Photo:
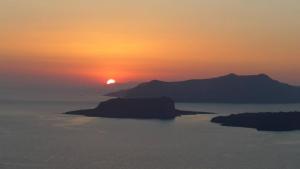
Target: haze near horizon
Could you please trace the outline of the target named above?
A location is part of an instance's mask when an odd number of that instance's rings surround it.
[[[104,84],[110,77],[121,83],[146,81],[156,79],[171,81],[191,79],[199,79],[213,77],[230,73],[245,74],[254,74],[265,73],[278,80],[296,85],[300,85],[298,76],[300,71],[299,62],[299,55],[300,23],[298,19],[300,15],[300,2],[295,0],[282,1],[278,0],[268,1],[255,0],[249,1],[227,0],[189,0],[185,1],[173,0],[155,0],[151,1],[137,0],[112,0],[108,1],[82,0],[63,1],[55,0],[35,0],[21,1],[1,0],[0,5],[0,12],[1,16],[0,25],[0,76],[1,88],[6,91],[24,90],[38,88],[46,89],[51,88],[81,88],[94,87]]]

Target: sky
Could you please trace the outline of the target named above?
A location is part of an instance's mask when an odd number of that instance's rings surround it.
[[[169,81],[212,77],[230,73],[245,74],[252,74],[265,73],[276,79],[292,84],[299,85],[300,59],[299,41],[300,37],[300,0],[194,0],[62,0],[0,0],[0,81],[3,88],[26,88],[26,86],[95,86],[103,83],[110,78],[114,78],[121,83],[143,81],[157,79]]]

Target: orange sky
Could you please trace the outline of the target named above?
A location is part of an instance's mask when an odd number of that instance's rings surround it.
[[[278,0],[269,1],[255,0],[188,0],[184,1],[176,0],[154,0],[150,1],[138,0],[111,0],[107,1],[95,0],[46,0],[42,1],[38,0],[17,1],[13,0],[1,0],[0,5],[0,75],[5,75],[9,79],[24,77],[48,79],[64,79],[72,81],[84,81],[88,83],[102,82],[109,78],[114,78],[120,82],[148,80],[152,79],[175,80],[194,78],[203,78],[230,73],[245,74],[266,73],[277,79],[294,84],[300,84],[299,74],[300,70],[300,52],[299,48],[300,30],[300,2],[293,0],[282,1]]]

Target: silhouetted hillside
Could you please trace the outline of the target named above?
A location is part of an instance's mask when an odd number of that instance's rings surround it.
[[[262,74],[241,76],[233,74],[210,79],[191,80],[176,82],[167,82],[155,80],[141,84],[131,89],[121,91],[108,94],[110,96],[129,98],[152,97],[160,97],[164,96],[169,97],[176,101],[183,102],[216,102],[239,103],[285,103],[300,102],[300,87],[293,86],[271,79],[268,75]]]
[[[258,129],[256,130],[271,131],[285,131],[300,130],[300,112],[283,112],[275,113],[267,112],[265,113],[248,113],[234,114],[227,116],[219,116],[212,119],[211,122],[218,123],[224,126],[240,127],[253,128]]]
[[[101,103],[95,109],[81,110],[69,112],[65,114],[82,115],[96,117],[121,118],[125,118],[148,119],[173,119],[178,116],[184,115],[205,114],[209,114],[211,113],[200,112],[196,112],[176,110],[174,102],[171,98],[162,97],[160,98],[144,98],[126,99],[118,98],[109,100]]]

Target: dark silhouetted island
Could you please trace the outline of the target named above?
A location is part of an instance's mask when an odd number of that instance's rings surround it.
[[[227,116],[219,116],[212,119],[211,122],[216,123],[218,123],[224,126],[241,127],[252,128],[256,129],[260,131],[285,131],[300,130],[300,112],[283,112],[273,113],[267,112],[265,113],[248,113],[234,114]]]
[[[120,97],[123,98],[156,97],[161,97],[163,96],[172,98],[175,102],[206,102],[239,103],[296,103],[300,102],[300,87],[290,85],[274,80],[265,74],[240,76],[235,74],[230,74],[228,75],[210,79],[191,80],[176,82],[167,82],[155,80],[141,84],[133,88],[112,93],[109,93],[108,96]]]
[[[93,117],[97,117],[120,118],[124,118],[145,119],[173,119],[178,116],[184,115],[207,114],[211,113],[185,111],[177,110],[175,109],[175,105],[173,100],[169,98],[165,97],[160,98],[117,98],[106,101],[100,103],[99,106],[93,109],[83,110],[68,112],[65,114],[79,115],[83,115]]]

